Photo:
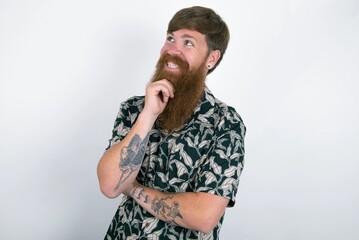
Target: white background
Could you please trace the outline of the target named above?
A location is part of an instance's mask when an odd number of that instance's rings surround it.
[[[0,239],[42,239],[49,240],[88,239],[102,239],[121,199],[107,200],[99,191],[96,173],[97,163],[107,144],[120,103],[132,95],[143,95],[145,86],[152,74],[164,40],[168,22],[175,12],[184,7],[199,5],[211,7],[223,17],[231,31],[231,41],[223,61],[206,82],[216,97],[235,107],[244,120],[248,130],[246,138],[246,161],[235,208],[228,209],[221,235],[223,239],[261,240],[266,239],[286,240],[309,239],[359,239],[359,233],[359,156],[358,152],[359,138],[359,0],[285,0],[189,1],[90,1],[82,0],[52,1],[0,0]]]

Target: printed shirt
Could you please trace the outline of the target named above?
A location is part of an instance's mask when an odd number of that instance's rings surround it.
[[[168,193],[193,192],[204,192],[221,196],[229,199],[229,207],[233,206],[239,182],[239,177],[243,169],[244,157],[244,137],[246,129],[241,118],[233,108],[216,99],[207,87],[206,87],[203,95],[190,120],[178,132],[168,133],[159,130],[155,125],[151,130],[142,165],[137,177],[138,182],[146,186]],[[223,220],[223,215],[212,232],[206,234],[180,227],[160,220],[152,215],[136,203],[131,197],[123,196],[122,201],[110,225],[105,239],[174,239],[219,239],[219,233]],[[144,105],[144,96],[131,98],[121,104],[120,110],[116,119],[113,131],[113,135],[108,148],[120,141],[126,136],[135,122]]]

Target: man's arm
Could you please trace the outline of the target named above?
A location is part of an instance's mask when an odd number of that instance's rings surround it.
[[[106,196],[110,198],[114,198],[120,195],[126,186],[133,181],[137,175],[141,165],[144,154],[143,150],[146,146],[148,142],[148,133],[152,127],[151,122],[147,121],[148,117],[141,113],[133,127],[126,137],[120,142],[113,146],[107,151],[103,155],[99,162],[97,170],[101,191]]]
[[[150,188],[143,186],[136,181],[128,187],[123,193],[131,197],[140,205],[154,216],[162,220],[185,228],[207,233],[212,231],[224,213],[225,209],[228,204],[229,200],[223,197],[207,193],[200,192],[196,193],[192,192],[176,193],[166,193]]]
[[[125,138],[121,141],[113,146],[107,151],[103,155],[98,163],[97,172],[101,190],[104,195],[110,198],[114,198],[120,195],[135,179],[141,166],[144,155],[144,150],[148,142],[149,132],[158,116],[165,109],[169,98],[174,98],[174,90],[172,85],[166,80],[162,80],[157,82],[149,84],[146,89],[145,105],[137,120]]]

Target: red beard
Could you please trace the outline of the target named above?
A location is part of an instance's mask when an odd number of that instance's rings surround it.
[[[190,118],[199,102],[204,90],[206,73],[205,69],[206,65],[205,60],[197,69],[189,70],[189,64],[177,56],[173,56],[166,54],[161,56],[156,66],[156,70],[151,82],[154,82],[159,80],[166,79],[172,83],[175,90],[175,94],[174,98],[170,99],[164,111],[159,116],[156,122],[157,126],[164,130],[171,131],[179,130]],[[178,73],[166,72],[165,67],[168,62],[172,62],[179,66],[180,72]]]

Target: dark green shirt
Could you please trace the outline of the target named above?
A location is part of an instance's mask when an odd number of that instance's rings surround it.
[[[244,137],[246,129],[241,118],[234,109],[215,98],[207,87],[190,120],[178,132],[170,133],[163,132],[154,126],[150,133],[149,142],[146,148],[143,162],[137,180],[144,185],[165,192],[175,193],[184,192],[204,192],[221,196],[230,199],[229,207],[233,206],[239,182],[239,177],[243,168],[244,154]],[[136,203],[132,198],[124,196],[120,205],[110,225],[105,239],[174,239],[219,239],[219,233],[223,220],[223,216],[211,233],[206,234],[172,225],[156,218]],[[122,104],[114,125],[113,135],[109,147],[122,140],[128,133],[135,122],[144,105],[144,96],[131,98]]]

